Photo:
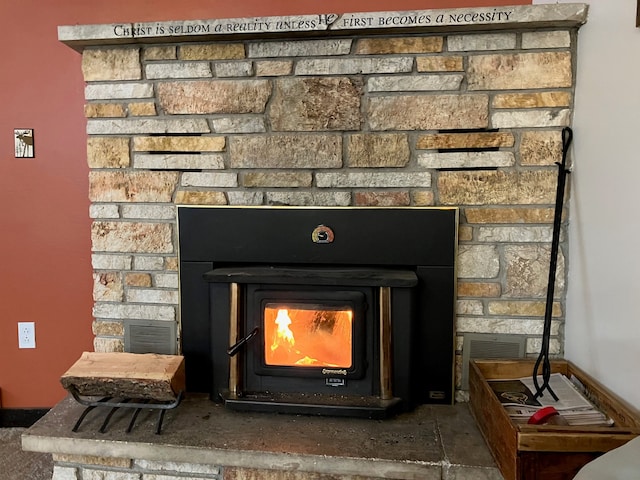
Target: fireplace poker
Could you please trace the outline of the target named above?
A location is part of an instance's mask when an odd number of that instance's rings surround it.
[[[550,262],[542,342],[540,353],[535,363],[533,371],[533,380],[536,390],[534,398],[543,397],[543,392],[546,388],[556,402],[558,397],[549,385],[551,370],[549,356],[549,346],[555,284],[561,225],[566,179],[567,174],[571,172],[566,167],[567,156],[573,137],[572,128],[566,127],[562,131],[562,162],[558,164],[558,179],[554,217]],[[542,363],[542,385],[538,381],[538,372]]]

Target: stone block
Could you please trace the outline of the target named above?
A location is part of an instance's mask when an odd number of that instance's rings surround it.
[[[228,201],[228,205],[262,205],[265,195],[262,191],[227,191],[226,194]]]
[[[563,91],[551,91],[547,92],[519,93],[498,94],[493,97],[492,103],[492,107],[497,108],[514,108],[512,109],[530,108],[568,107],[571,102],[571,93]]]
[[[347,206],[351,205],[351,194],[348,192],[314,192],[290,191],[288,192],[266,192],[266,203],[269,205],[282,205],[305,206]]]
[[[456,315],[484,315],[484,305],[482,301],[476,300],[466,300],[457,300],[456,305]]]
[[[180,190],[176,192],[175,201],[175,205],[226,205],[227,201],[224,192],[208,191],[202,191]]]
[[[89,208],[89,214],[90,218],[119,218],[120,216],[119,209],[117,205],[113,204],[92,204]]]
[[[426,130],[486,128],[488,124],[488,96],[482,94],[440,95],[422,95],[409,94],[405,95],[370,97],[365,107],[370,129],[375,130]]]
[[[176,256],[168,256],[164,257],[164,269],[169,272],[177,272],[178,270],[178,257]],[[163,286],[158,281],[157,284],[159,286]],[[173,275],[172,273],[168,273],[167,276],[169,276]],[[156,278],[160,276],[161,275],[156,275]],[[175,287],[177,288],[177,284]]]
[[[154,80],[156,79],[199,78],[211,78],[213,75],[210,64],[203,62],[174,62],[170,63],[153,63],[145,66],[145,72],[146,78]]]
[[[497,246],[493,245],[460,245],[458,251],[458,278],[462,279],[469,278],[476,278],[480,279],[495,278],[498,276],[500,269],[500,259]]]
[[[311,187],[313,178],[311,172],[249,172],[241,175],[241,185],[246,188],[281,187]]]
[[[74,463],[79,464],[98,465],[117,468],[129,468],[131,465],[131,459],[108,457],[102,457],[82,455],[53,454],[54,462]]]
[[[126,116],[126,112],[125,108],[122,104],[110,103],[90,103],[85,105],[84,109],[85,117],[90,118],[117,118]]]
[[[501,226],[481,227],[477,229],[477,239],[481,242],[533,243],[546,242],[550,242],[552,235],[552,226],[530,226]]]
[[[499,297],[501,293],[501,287],[499,283],[495,282],[482,282],[460,281],[458,284],[457,289],[458,297],[479,297],[486,298]]]
[[[533,165],[537,166],[554,165],[562,161],[562,139],[560,131],[526,131],[522,133],[520,148],[520,161],[521,165]]]
[[[154,283],[156,287],[161,288],[172,288],[177,290],[179,287],[179,278],[177,272],[175,273],[160,273],[154,274]],[[167,270],[170,267],[166,266]]]
[[[106,120],[90,119],[87,123],[87,134],[92,135],[121,135],[150,134],[187,133],[191,134],[198,133],[211,133],[206,119],[202,118],[187,118],[177,119],[155,118],[135,118],[133,119],[118,119]]]
[[[354,204],[357,206],[409,206],[411,202],[409,192],[405,191],[377,191],[368,191],[364,192],[356,192],[354,195]]]
[[[103,319],[129,319],[152,320],[175,321],[176,316],[175,308],[171,306],[141,305],[115,304],[111,303],[95,303],[93,310],[93,317]]]
[[[224,168],[224,157],[220,154],[184,154],[176,153],[163,155],[153,154],[135,154],[133,165],[135,169],[164,170],[216,170]]]
[[[349,135],[347,142],[348,159],[347,166],[352,167],[380,168],[389,167],[405,167],[409,163],[411,155],[407,134],[375,134],[363,133]]]
[[[238,174],[231,172],[184,172],[182,176],[181,185],[183,187],[203,187],[226,188],[238,187]]]
[[[240,136],[230,138],[229,149],[230,168],[340,168],[342,164],[342,137],[338,134],[312,135],[278,134],[266,136]]]
[[[165,46],[147,46],[143,48],[142,52],[142,56],[143,60],[153,61],[156,60],[173,60],[177,59],[177,47],[173,45],[169,45]]]
[[[157,94],[160,106],[165,113],[172,115],[178,114],[251,113],[264,113],[267,101],[271,94],[271,84],[266,80],[203,80],[187,82],[162,82],[157,85]]]
[[[312,59],[307,58],[299,60],[295,67],[295,74],[300,76],[305,75],[347,75],[407,73],[411,72],[413,65],[413,57],[395,57],[389,58],[367,57],[360,58],[351,58],[329,59],[322,58]]]
[[[452,133],[432,134],[422,135],[417,138],[416,145],[416,149],[473,149],[488,148],[513,147],[515,142],[513,134],[506,132],[479,132],[477,133]]]
[[[423,190],[414,191],[411,192],[412,201],[415,206],[432,206],[435,204],[434,195],[433,191]]]
[[[293,65],[292,61],[273,60],[255,61],[255,73],[257,77],[263,76],[267,77],[274,76],[283,76],[292,74]]]
[[[145,82],[137,82],[133,83],[115,83],[93,84],[89,84],[85,86],[85,100],[113,100],[122,99],[145,98],[150,98],[154,96],[153,84]]]
[[[355,53],[360,55],[371,54],[375,55],[394,54],[406,54],[437,53],[442,51],[444,42],[442,36],[431,36],[427,37],[400,37],[378,38],[367,38],[358,40],[355,49]]]
[[[417,156],[417,165],[423,168],[438,169],[463,169],[482,168],[505,167],[512,167],[515,163],[515,158],[513,152],[499,151],[487,151],[483,152],[454,152],[432,153],[424,153]]]
[[[169,223],[150,223],[94,221],[91,230],[92,250],[96,252],[120,252],[153,253],[172,253],[174,249],[172,239],[172,229]]]
[[[535,354],[541,351],[542,342],[542,338],[528,338],[526,344],[526,354]],[[562,344],[558,338],[550,338],[549,343],[549,353],[552,355],[562,355]]]
[[[129,115],[134,117],[145,116],[153,116],[157,115],[156,106],[154,102],[132,102],[127,104],[127,111]]]
[[[221,136],[142,136],[133,138],[133,150],[137,152],[216,152],[223,151],[225,147],[225,137]]]
[[[142,271],[158,271],[164,269],[164,257],[160,256],[142,255],[138,255],[134,257],[134,269]]]
[[[511,207],[507,206],[502,208],[464,208],[464,214],[468,223],[482,224],[486,223],[490,224],[503,223],[521,224],[526,223],[553,223],[554,213],[554,208],[534,207]]]
[[[82,70],[85,82],[100,81],[140,80],[142,77],[140,58],[140,50],[131,48],[120,48],[110,49],[84,49],[82,56]]]
[[[492,301],[488,302],[488,311],[491,315],[514,316],[540,317],[545,315],[546,306],[546,302],[542,301],[521,301],[508,300],[504,301]],[[560,303],[554,302],[552,306],[552,313],[553,317],[561,317],[562,311]]]
[[[347,78],[339,77],[335,78],[284,78],[276,80],[273,95],[269,109],[269,114],[272,130],[277,131],[309,131],[356,130],[360,128],[361,120],[360,106],[361,84],[357,81]]]
[[[371,172],[320,172],[316,173],[316,183],[319,188],[398,188],[421,187],[427,187],[431,186],[431,174],[427,172],[410,172],[404,173],[392,171],[388,173],[377,171]]]
[[[244,45],[241,43],[226,43],[214,42],[216,43],[199,44],[183,45],[179,46],[178,57],[181,60],[195,61],[198,60],[221,60],[242,59],[246,58]]]
[[[571,37],[569,31],[546,31],[524,32],[522,34],[522,49],[539,49],[562,48],[567,48],[571,46]]]
[[[125,293],[125,301],[131,303],[169,304],[178,305],[179,301],[178,290],[157,289],[131,288],[133,289],[128,289]]]
[[[220,467],[215,465],[210,465],[190,463],[183,463],[145,460],[141,459],[136,459],[134,465],[144,470],[160,472],[193,473],[191,474],[206,475],[218,475],[220,472]]]
[[[420,56],[416,58],[416,66],[418,72],[459,72],[464,70],[463,61],[463,56]]]
[[[233,62],[218,62],[214,64],[214,75],[219,78],[232,77],[247,77],[253,75],[253,64],[249,61],[237,61]]]
[[[94,301],[110,301],[121,302],[124,297],[124,289],[121,274],[117,272],[102,272],[93,274],[93,297]]]
[[[460,74],[451,74],[449,75],[412,75],[408,76],[398,75],[394,76],[370,77],[367,81],[367,89],[369,92],[400,91],[436,91],[459,90],[464,76]]]
[[[122,218],[133,219],[156,220],[174,220],[176,217],[176,210],[173,205],[151,204],[141,205],[138,204],[134,205],[121,205]]]
[[[93,169],[112,168],[125,168],[130,166],[129,137],[91,137],[87,139],[87,159],[89,167]]]
[[[96,352],[103,353],[120,352],[124,352],[124,340],[121,338],[95,337],[93,343],[95,353]],[[82,476],[82,479],[84,480],[89,477]]]
[[[52,480],[79,480],[79,473],[77,468],[73,467],[69,467],[57,465],[54,465],[53,470]]]
[[[521,205],[554,204],[557,184],[557,173],[550,170],[532,170],[528,171],[511,172],[499,171],[465,171],[440,172],[438,178],[438,189],[441,205]]]
[[[326,40],[321,40],[276,41],[250,43],[248,46],[248,58],[285,57],[328,56],[345,55],[349,54],[351,49],[352,40],[348,39],[332,39]]]
[[[243,116],[238,116],[236,117],[223,117],[214,118],[210,120],[213,127],[213,131],[217,133],[240,133],[244,134],[249,133],[261,133],[266,132],[266,129],[264,117],[260,116],[251,117]]]
[[[557,110],[548,110],[536,109],[525,111],[498,111],[494,113],[491,118],[491,123],[494,128],[500,128],[553,127],[560,127],[569,126],[571,121],[571,112],[569,109]]]
[[[447,37],[448,52],[463,51],[476,51],[503,50],[514,49],[516,45],[516,33],[484,33],[480,34],[451,35]]]
[[[92,267],[96,270],[131,270],[132,266],[132,257],[129,255],[101,254],[92,254]]]
[[[140,472],[112,471],[106,470],[100,470],[88,468],[82,468],[82,479],[85,480],[141,480],[142,476]]]
[[[550,247],[546,245],[509,245],[505,247],[506,275],[503,296],[507,297],[534,298],[545,297],[547,292],[550,257]],[[565,271],[563,254],[561,250],[558,255],[555,287],[554,294],[561,297],[564,288]]]
[[[176,188],[179,176],[178,172],[161,172],[139,171],[132,172],[118,171],[102,171],[94,170],[89,173],[89,199],[94,202],[171,202],[173,194]]]
[[[122,322],[114,321],[109,321],[97,320],[92,323],[92,332],[95,336],[108,337],[124,337],[124,326]],[[94,462],[84,461],[73,462],[76,463],[82,463],[103,464],[101,463],[96,463],[100,460],[96,459]],[[125,460],[128,464],[131,460],[119,459],[109,459],[105,458],[104,461],[111,460],[121,460],[124,464]]]
[[[541,335],[543,330],[543,319],[536,320],[519,318],[515,319],[487,317],[470,317],[458,316],[456,323],[456,330],[461,333],[471,332],[476,333],[503,334],[530,335]],[[553,335],[557,335],[559,330],[559,322],[553,321],[551,330]]]
[[[471,55],[468,60],[468,89],[473,90],[528,89],[571,87],[572,83],[572,75],[571,54],[567,52],[537,52],[532,53],[497,54],[487,55]]]
[[[146,273],[133,272],[131,273],[125,273],[125,285],[129,286],[138,287],[152,287],[152,278],[150,274]]]

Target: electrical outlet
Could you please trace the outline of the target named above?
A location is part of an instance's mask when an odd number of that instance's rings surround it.
[[[32,348],[36,348],[35,337],[35,322],[18,322],[18,347],[22,349]]]

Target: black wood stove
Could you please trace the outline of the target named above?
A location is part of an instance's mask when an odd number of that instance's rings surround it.
[[[381,418],[417,403],[452,403],[453,391],[455,275],[458,211],[454,208],[182,207],[178,207],[180,256],[181,336],[188,391],[206,392],[232,409]]]

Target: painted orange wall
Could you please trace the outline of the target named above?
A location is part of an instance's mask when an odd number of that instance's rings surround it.
[[[76,0],[23,0],[19,2],[0,0],[0,18],[3,22],[0,38],[0,398],[2,408],[36,408],[52,406],[65,396],[58,377],[86,350],[92,350],[92,273],[90,261],[90,229],[83,101],[83,85],[79,54],[57,41],[57,25],[220,18],[316,13],[331,13],[530,4],[531,0],[326,0],[322,1],[260,0],[241,1],[184,0],[111,0],[107,2]],[[34,128],[36,158],[16,159],[13,152],[13,128]],[[17,349],[17,323],[23,321],[36,323],[36,349]]]

